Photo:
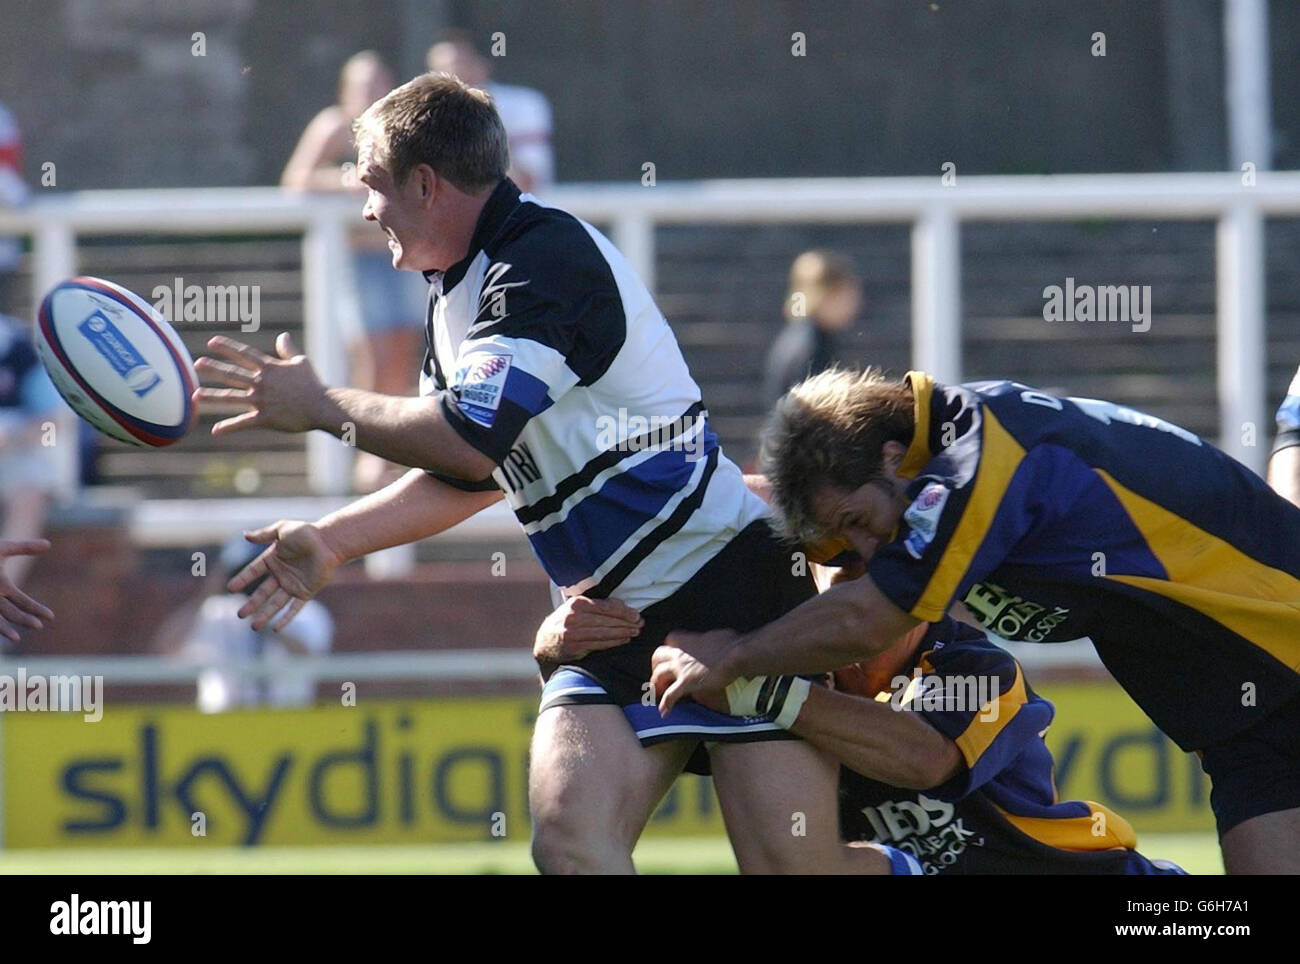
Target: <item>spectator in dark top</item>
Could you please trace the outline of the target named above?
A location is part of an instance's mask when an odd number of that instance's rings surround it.
[[[812,250],[800,254],[791,265],[785,308],[786,327],[770,349],[765,366],[764,401],[770,408],[789,388],[808,377],[820,373],[839,361],[837,333],[852,326],[861,308],[862,298],[861,282],[851,261],[844,255],[830,250]]]
[[[0,102],[0,208],[17,207],[26,202],[29,192],[22,176],[22,143],[20,131],[13,116],[4,104]],[[0,237],[0,311],[12,308],[8,303],[11,292],[12,274],[18,267],[22,249],[19,239],[11,237]]]

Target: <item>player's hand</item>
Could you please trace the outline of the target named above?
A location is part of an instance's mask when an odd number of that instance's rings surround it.
[[[213,424],[212,434],[217,435],[257,427],[284,432],[303,432],[318,427],[325,402],[325,389],[306,356],[299,353],[287,331],[281,333],[276,340],[276,358],[233,339],[218,335],[209,340],[207,348],[229,361],[203,356],[195,364],[196,371],[228,388],[200,387],[192,396],[196,404],[216,403],[245,405],[249,410]]]
[[[269,548],[233,577],[226,586],[232,592],[240,592],[264,576],[264,580],[238,611],[238,616],[251,619],[252,628],[261,631],[283,610],[282,614],[271,628],[277,632],[286,627],[302,608],[329,580],[344,560],[330,547],[314,524],[294,521],[281,521],[245,534],[245,538],[256,544],[269,544]]]
[[[569,598],[546,618],[536,634],[533,655],[539,662],[558,663],[580,659],[592,652],[625,644],[639,634],[644,624],[637,610],[616,599],[594,599],[583,596]]]
[[[699,700],[704,697],[713,709],[718,705],[715,696],[705,694],[721,694],[737,676],[724,668],[725,656],[743,637],[731,630],[717,630],[705,633],[677,632],[669,634],[664,644],[656,649],[652,656],[651,682],[658,699],[661,715],[666,716],[681,698],[689,696]],[[722,694],[722,707],[726,707],[726,697]]]
[[[14,642],[18,642],[20,637],[15,625],[38,629],[43,629],[43,620],[52,620],[55,616],[50,609],[20,590],[3,570],[3,559],[15,555],[34,555],[49,550],[50,543],[43,539],[21,541],[0,540],[0,635]]]

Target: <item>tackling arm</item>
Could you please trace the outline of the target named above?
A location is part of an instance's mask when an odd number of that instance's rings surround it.
[[[956,744],[930,725],[917,713],[897,709],[891,704],[814,686],[790,729],[797,735],[834,756],[844,765],[867,777],[893,786],[924,790],[940,785],[960,771],[964,763]]]
[[[920,621],[897,607],[877,588],[867,574],[851,581],[841,583],[807,601],[773,622],[747,635],[738,637],[722,658],[720,668],[727,679],[777,674],[828,672],[872,657],[886,649]]]

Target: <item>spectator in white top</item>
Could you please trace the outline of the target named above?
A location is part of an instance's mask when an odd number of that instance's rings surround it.
[[[484,57],[475,46],[468,31],[448,29],[443,31],[428,52],[427,65],[430,71],[453,74],[466,84],[486,91],[493,99],[507,135],[510,158],[509,176],[524,193],[538,193],[554,183],[554,163],[551,143],[552,131],[552,113],[550,103],[542,93],[532,88],[499,83],[491,80],[491,58]]]
[[[309,706],[315,701],[316,677],[306,672],[258,677],[232,671],[226,664],[238,661],[264,659],[272,664],[289,661],[302,656],[318,656],[330,653],[335,626],[327,608],[316,600],[309,601],[292,624],[277,633],[268,628],[258,632],[236,614],[256,587],[249,586],[246,593],[230,594],[225,591],[225,583],[264,550],[262,546],[249,543],[237,534],[223,547],[219,567],[214,567],[196,611],[192,606],[173,617],[160,633],[165,649],[167,637],[182,639],[180,656],[210,665],[198,677],[197,706],[202,712],[213,713],[254,706],[284,707]]]

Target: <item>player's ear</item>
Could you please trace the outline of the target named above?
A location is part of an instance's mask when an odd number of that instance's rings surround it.
[[[412,179],[412,186],[418,199],[426,209],[432,206],[437,197],[440,184],[439,175],[427,164],[418,164],[407,177]]]
[[[890,440],[882,444],[882,465],[890,470],[892,474],[896,474],[902,463],[907,451],[907,446],[898,441]]]

